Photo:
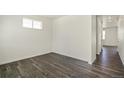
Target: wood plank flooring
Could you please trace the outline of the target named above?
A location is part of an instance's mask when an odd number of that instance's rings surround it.
[[[26,59],[11,63],[3,65],[0,65],[0,77],[3,78],[98,78],[96,77],[105,78],[109,78],[111,77],[116,78],[120,78],[124,77],[124,67],[117,52],[116,47],[105,47],[104,46],[103,51],[100,56],[97,56],[97,58],[93,65],[90,65],[86,62],[69,57],[61,55],[55,53],[51,53],[44,55],[31,58]]]

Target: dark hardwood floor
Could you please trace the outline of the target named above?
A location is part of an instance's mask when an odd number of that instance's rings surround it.
[[[124,77],[124,68],[119,56],[117,52],[116,47],[105,47],[104,46],[103,51],[100,56],[97,56],[97,58],[95,62],[91,65],[90,65],[86,62],[69,57],[61,55],[55,53],[51,53],[44,55],[31,58],[7,64],[3,65],[0,65],[0,77],[3,78],[21,78],[19,77],[26,78],[94,78],[98,77],[103,78],[107,78],[111,77],[120,78]]]

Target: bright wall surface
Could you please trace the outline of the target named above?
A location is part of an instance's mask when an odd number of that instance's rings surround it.
[[[57,53],[69,56],[86,61],[90,63],[91,63],[91,60],[93,60],[92,55],[96,55],[96,50],[93,50],[92,52],[92,49],[95,48],[96,49],[96,45],[96,41],[93,41],[93,43],[95,43],[95,44],[93,44],[92,43],[92,39],[95,40],[94,39],[96,40],[95,36],[91,36],[94,35],[95,34],[95,30],[94,29],[94,34],[92,32],[92,16],[88,15],[88,16],[86,15],[84,16],[65,16],[57,19],[53,21],[53,46],[52,51]],[[95,54],[93,54],[91,53],[93,52],[95,51]],[[94,47],[93,46],[91,45],[94,45]]]
[[[106,28],[105,31],[106,35],[105,33],[105,40],[103,40],[103,45],[108,46],[117,46],[118,42],[117,28],[118,27],[112,27],[110,28]]]
[[[97,48],[96,53],[99,55],[101,53],[102,47],[102,29],[103,31],[102,22],[102,17],[101,16],[97,16],[97,24],[96,22],[97,26],[96,37],[96,50]]]
[[[93,15],[92,18],[92,24],[91,37],[92,39],[91,44],[92,42],[91,48],[92,46],[91,51],[92,52],[90,64],[92,64],[92,62],[94,62],[96,58],[96,36],[97,24],[96,26],[97,23],[96,16]]]
[[[91,65],[94,60],[95,60],[96,56],[96,17],[94,16],[89,15],[86,15],[82,16],[63,16],[59,18],[52,20],[49,18],[41,16],[0,16],[0,64],[3,64],[16,61],[19,60],[35,56],[45,54],[50,52],[54,52],[68,56],[83,60],[89,62]],[[35,20],[42,21],[43,25],[43,29],[41,30],[32,29],[24,28],[22,26],[22,19],[23,17],[28,18]]]
[[[15,61],[22,59],[27,58],[38,55],[40,55],[51,52],[52,34],[52,24],[51,20],[40,16],[0,16],[0,64],[2,64]],[[22,26],[22,18],[24,17],[29,18],[41,21],[43,22],[43,30],[30,29],[24,28]]]
[[[118,27],[118,37],[119,41],[118,46],[118,51],[120,56],[123,63],[124,65],[124,16],[120,16]]]

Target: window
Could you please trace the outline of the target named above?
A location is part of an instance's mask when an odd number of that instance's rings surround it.
[[[40,29],[43,29],[42,24],[42,22],[40,21],[38,21],[26,18],[23,18],[23,21],[22,26],[25,28]]]
[[[42,29],[42,22],[38,21],[33,21],[33,28],[36,29]]]
[[[103,31],[102,35],[102,39],[105,40],[105,31]]]
[[[28,28],[32,28],[32,20],[31,19],[23,18],[23,25],[22,23],[23,27]]]

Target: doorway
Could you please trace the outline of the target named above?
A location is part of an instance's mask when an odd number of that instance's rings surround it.
[[[117,16],[103,16],[102,19],[102,47],[107,46],[115,46],[113,47],[117,46],[118,40],[117,32],[118,26],[117,28],[117,23],[118,19],[117,21]]]
[[[116,47],[118,46],[118,36],[117,32],[118,28],[118,23],[117,25],[118,21],[118,16],[107,15],[105,16],[97,16],[97,35],[96,39],[97,43],[97,48],[96,46],[97,50],[96,48],[97,51],[96,51],[98,55],[103,51],[103,47],[107,46]]]
[[[96,46],[97,50],[96,48],[97,52],[97,58],[95,62],[93,63],[96,65],[98,65],[102,67],[107,67],[107,69],[113,69],[111,70],[120,69],[122,67],[123,69],[123,65],[119,55],[118,52],[117,47],[118,49],[118,26],[119,16],[107,15],[105,16],[97,16],[97,33],[96,38],[97,44],[96,42],[97,48]]]

